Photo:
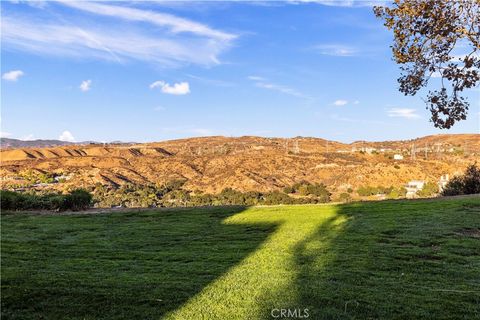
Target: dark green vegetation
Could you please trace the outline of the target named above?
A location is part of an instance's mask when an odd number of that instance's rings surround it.
[[[474,319],[480,312],[480,197],[433,200],[395,201],[356,203],[346,205],[253,207],[229,207],[166,209],[136,212],[89,215],[28,215],[16,213],[2,216],[2,315],[4,319],[202,319],[269,319],[272,308],[309,308],[310,319]]]
[[[190,206],[233,205],[264,205],[287,204],[306,204],[325,203],[330,201],[330,193],[323,184],[311,184],[307,182],[298,183],[291,187],[285,188],[284,192],[277,191],[265,192],[251,191],[247,192],[243,192],[230,188],[226,188],[218,194],[210,194],[204,193],[198,190],[193,192],[185,190],[182,187],[185,181],[179,180],[175,180],[163,185],[133,185],[129,184],[121,186],[118,188],[106,188],[101,185],[96,185],[93,191],[94,198],[100,207],[122,206],[125,207],[167,207]]]
[[[442,192],[442,195],[447,196],[455,195],[472,194],[476,194],[480,193],[480,171],[475,162],[475,164],[470,165],[462,176],[457,176],[450,180]]]
[[[38,194],[22,193],[4,190],[0,190],[0,202],[2,210],[55,210],[60,211],[71,210],[76,211],[89,209],[92,203],[92,195],[84,189],[76,189],[65,195],[61,194]]]
[[[358,188],[357,192],[359,196],[364,197],[366,196],[381,195],[381,194],[386,195],[387,198],[392,199],[404,198],[405,197],[407,192],[405,188],[403,187],[396,188],[392,186],[388,187],[376,186],[378,187],[368,186],[363,186],[359,188]],[[429,196],[433,195],[434,194],[429,194]]]

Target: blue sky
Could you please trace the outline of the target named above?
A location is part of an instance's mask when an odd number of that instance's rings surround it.
[[[233,136],[252,135],[276,137],[313,136],[341,141],[406,139],[434,133],[479,133],[479,88],[467,92],[471,104],[469,118],[448,131],[435,129],[429,121],[429,115],[420,96],[406,97],[397,91],[398,66],[390,59],[391,35],[373,15],[370,3],[350,1],[282,2],[165,2],[161,1],[85,2],[2,1],[2,49],[1,130],[4,137],[29,139],[48,138],[81,141],[155,141],[194,136],[217,135]]]

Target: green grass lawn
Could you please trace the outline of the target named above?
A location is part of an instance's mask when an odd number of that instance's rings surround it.
[[[8,214],[2,216],[1,306],[4,319],[269,319],[272,309],[308,309],[309,319],[469,319],[480,318],[480,197],[460,199],[356,203],[348,205],[203,208],[181,209],[89,215],[56,215]]]

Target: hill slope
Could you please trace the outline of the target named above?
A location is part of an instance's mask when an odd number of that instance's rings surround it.
[[[1,160],[0,173],[5,187],[26,185],[27,176],[44,174],[62,176],[62,182],[45,186],[58,189],[98,184],[116,186],[128,183],[139,184],[161,184],[178,179],[186,180],[185,188],[189,190],[200,190],[211,193],[216,193],[227,187],[245,191],[255,190],[260,191],[276,190],[303,180],[311,182],[325,183],[333,192],[340,192],[363,185],[383,186],[400,185],[414,179],[437,181],[441,175],[461,172],[467,164],[480,159],[480,134],[430,136],[407,141],[361,142],[347,144],[316,138],[299,137],[290,139],[251,137],[230,138],[226,137],[211,137],[174,140],[156,143],[107,145],[97,144],[62,146],[43,148],[21,148],[1,150],[0,154]],[[401,154],[405,158],[401,161],[393,160],[393,154]]]

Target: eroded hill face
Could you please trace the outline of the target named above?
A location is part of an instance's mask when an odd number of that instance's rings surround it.
[[[41,188],[63,190],[100,184],[114,187],[128,183],[139,184],[161,184],[182,178],[187,181],[183,188],[190,190],[199,190],[209,193],[217,193],[227,187],[243,191],[266,191],[277,190],[303,180],[313,183],[324,183],[334,194],[367,185],[376,186],[400,186],[411,180],[427,180],[436,183],[441,175],[460,173],[468,164],[480,159],[480,135],[466,134],[462,135],[443,135],[429,136],[409,141],[361,142],[346,144],[315,138],[297,138],[285,139],[277,138],[243,137],[238,138],[216,137],[197,138],[131,145],[78,145],[47,148],[25,148],[2,150],[0,154],[1,158],[0,175],[2,179],[2,188],[16,188],[32,184],[32,176],[48,176]],[[394,160],[394,155],[402,155],[404,160]]]

